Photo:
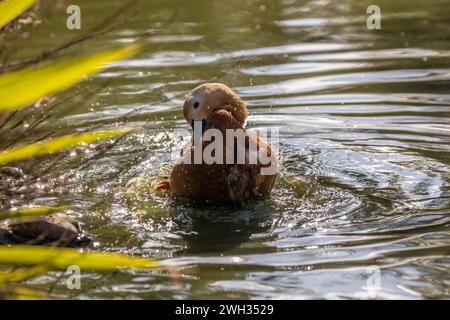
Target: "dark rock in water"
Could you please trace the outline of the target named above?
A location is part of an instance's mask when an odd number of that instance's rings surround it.
[[[8,230],[8,226],[4,223],[0,222],[0,245],[3,244],[8,244],[10,241],[10,231]]]
[[[2,243],[2,237],[5,243],[9,241],[10,244],[25,244],[29,245],[36,244],[44,244],[56,246],[67,246],[74,247],[85,246],[91,243],[91,238],[82,233],[78,225],[76,227],[69,217],[63,214],[55,214],[53,215],[40,217],[30,220],[21,220],[19,219],[8,221],[6,228],[0,226],[0,243]]]
[[[21,238],[30,240],[30,242],[47,242],[60,241],[63,243],[68,243],[75,239],[78,235],[78,231],[73,224],[69,222],[66,218],[60,215],[53,215],[39,218],[35,220],[26,222],[15,222],[9,223],[9,228],[13,234]]]

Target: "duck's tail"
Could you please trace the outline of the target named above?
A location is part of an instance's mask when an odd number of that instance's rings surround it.
[[[161,180],[156,186],[154,190],[155,190],[156,193],[160,193],[169,192],[171,191],[171,185],[169,180]]]

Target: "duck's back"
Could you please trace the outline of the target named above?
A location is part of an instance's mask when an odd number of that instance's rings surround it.
[[[246,131],[245,134],[252,143],[249,142],[243,146],[237,143],[234,138],[231,142],[234,146],[232,149],[234,153],[240,148],[245,148],[246,162],[242,164],[236,163],[236,153],[231,157],[235,162],[231,164],[227,163],[227,152],[231,152],[227,145],[230,146],[230,141],[226,141],[226,129],[240,130],[244,130],[237,120],[226,110],[218,110],[210,115],[203,130],[216,129],[222,133],[223,141],[223,164],[214,163],[209,165],[202,160],[201,163],[195,163],[194,153],[195,148],[189,144],[183,148],[183,154],[181,158],[174,167],[171,175],[170,182],[172,192],[176,195],[189,198],[199,202],[221,203],[229,203],[240,204],[247,199],[256,196],[267,195],[271,190],[275,181],[276,173],[271,175],[262,175],[260,171],[263,166],[259,163],[253,164],[248,164],[248,149],[249,145],[253,145],[267,152],[268,156],[272,156],[272,149],[260,137],[253,133]],[[211,143],[206,141],[200,146],[202,150]]]

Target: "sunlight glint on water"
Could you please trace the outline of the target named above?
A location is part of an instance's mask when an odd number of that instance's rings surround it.
[[[181,286],[164,275],[119,274],[85,295],[89,297],[134,296],[148,298],[369,298],[365,289],[369,267],[375,264],[381,268],[381,288],[375,296],[387,298],[449,298],[450,194],[450,21],[450,7],[446,1],[378,1],[384,16],[381,31],[368,31],[365,24],[367,1],[217,1],[195,1],[178,13],[176,22],[154,40],[154,47],[132,59],[120,63],[92,80],[89,85],[100,84],[106,77],[113,81],[96,97],[96,108],[82,108],[63,118],[79,128],[107,127],[137,108],[128,118],[128,125],[142,125],[145,129],[125,139],[94,166],[78,174],[77,183],[84,199],[74,196],[75,207],[84,217],[85,229],[95,236],[101,249],[162,258],[183,267]],[[151,184],[170,174],[173,129],[189,127],[182,118],[181,108],[184,94],[198,84],[206,81],[221,81],[233,87],[247,101],[251,114],[247,125],[254,128],[280,127],[280,153],[282,172],[271,197],[265,201],[249,203],[242,209],[196,209],[169,198],[158,197],[151,193]],[[133,36],[152,28],[177,6],[176,1],[146,1],[141,15],[126,28],[102,40],[110,44],[133,40]],[[118,5],[120,1],[98,2],[79,1],[81,6],[100,13]],[[47,285],[44,278],[38,285]]]

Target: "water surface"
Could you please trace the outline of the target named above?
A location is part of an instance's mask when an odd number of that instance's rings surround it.
[[[450,38],[450,6],[447,0],[378,1],[382,11],[382,30],[367,30],[366,9],[371,1],[300,1],[294,0],[272,1],[144,1],[135,19],[108,35],[85,44],[82,49],[87,52],[133,41],[140,33],[157,28],[175,12],[175,21],[154,37],[146,51],[113,67],[72,89],[67,94],[98,88],[98,94],[62,115],[62,120],[46,126],[67,125],[73,130],[102,129],[121,125],[142,126],[142,130],[128,136],[94,164],[76,173],[71,194],[64,199],[94,237],[97,249],[163,259],[180,267],[181,279],[175,282],[168,274],[126,272],[110,275],[84,274],[82,293],[66,291],[62,281],[53,292],[85,298],[274,298],[450,298]],[[248,203],[242,208],[196,208],[168,197],[155,196],[150,185],[170,174],[175,129],[190,129],[181,112],[184,95],[197,84],[220,80],[235,89],[247,103],[250,111],[248,126],[256,129],[278,128],[280,135],[279,154],[282,168],[273,192],[269,199]],[[38,52],[76,34],[62,27],[65,15],[63,10],[31,35],[33,46],[28,53]],[[122,3],[117,1],[80,1],[84,28],[94,24]],[[57,275],[51,274],[28,283],[39,288],[50,288]],[[379,290],[368,290],[368,281],[379,274]]]

